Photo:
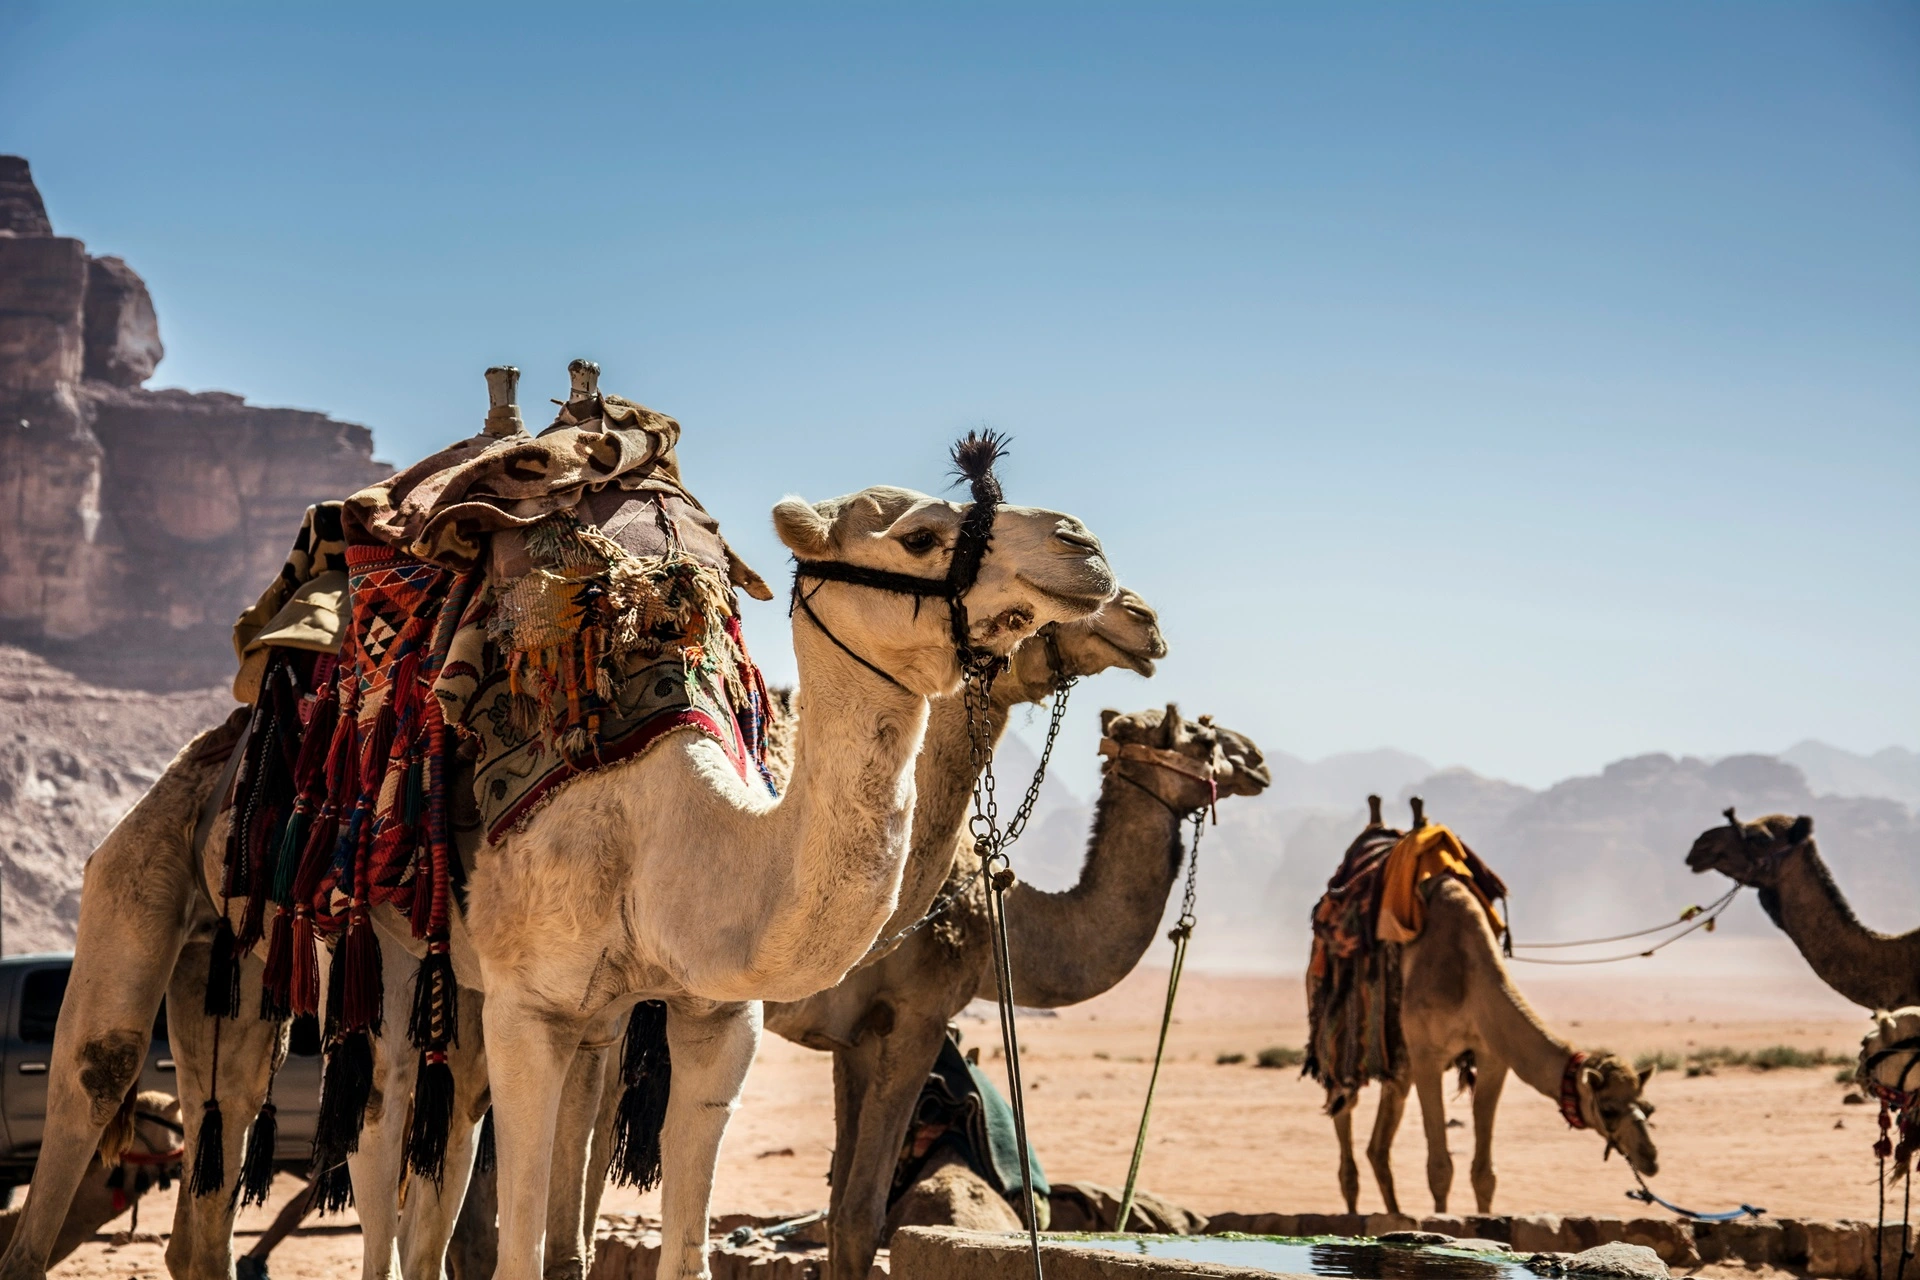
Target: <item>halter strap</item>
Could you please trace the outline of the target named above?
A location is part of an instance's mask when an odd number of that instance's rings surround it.
[[[838,648],[858,663],[890,684],[911,695],[912,691],[890,674],[851,648],[826,626],[813,610],[806,594],[801,589],[797,575],[792,594],[793,602],[812,624],[818,630]]]
[[[1578,1076],[1588,1057],[1584,1052],[1576,1051],[1570,1057],[1564,1070],[1559,1091],[1559,1106],[1562,1115],[1571,1129],[1585,1129],[1590,1127],[1581,1111],[1578,1090]]]
[[[1098,752],[1112,762],[1131,761],[1152,765],[1206,784],[1209,790],[1209,800],[1206,807],[1211,811],[1217,825],[1218,779],[1211,763],[1203,766],[1175,751],[1132,742],[1121,743],[1109,737],[1101,739]],[[1158,799],[1177,815],[1184,817],[1183,813],[1143,784],[1121,772],[1120,777]]]
[[[904,595],[923,597],[945,597],[948,593],[950,584],[946,578],[926,578],[840,561],[796,560],[795,578],[805,577],[853,584]]]

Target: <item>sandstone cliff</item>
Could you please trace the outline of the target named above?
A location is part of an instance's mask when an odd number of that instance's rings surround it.
[[[389,471],[373,461],[370,431],[314,412],[256,407],[231,394],[143,389],[164,354],[154,303],[142,279],[118,257],[91,257],[79,240],[57,236],[23,158],[0,156],[0,920],[8,953],[71,946],[84,859],[190,738],[232,711],[229,624],[276,573],[307,504],[345,495]]]
[[[233,618],[275,573],[307,504],[344,495],[387,473],[373,461],[370,431],[319,413],[252,406],[233,394],[144,390],[164,353],[154,304],[139,276],[120,258],[89,256],[80,240],[56,236],[24,159],[0,156],[0,640],[22,645],[93,683],[157,691],[218,684],[232,674],[226,632]]]

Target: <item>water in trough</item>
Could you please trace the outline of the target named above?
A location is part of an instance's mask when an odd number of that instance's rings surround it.
[[[1086,1235],[1067,1237],[1077,1244],[1147,1257],[1257,1268],[1285,1274],[1335,1277],[1344,1280],[1539,1280],[1518,1258],[1451,1248],[1344,1239],[1311,1239],[1233,1235],[1201,1236]]]

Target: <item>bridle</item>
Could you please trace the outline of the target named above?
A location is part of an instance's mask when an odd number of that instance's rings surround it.
[[[1134,742],[1120,742],[1110,737],[1102,737],[1097,753],[1109,760],[1107,769],[1123,780],[1138,788],[1163,805],[1181,821],[1203,808],[1210,811],[1217,826],[1218,769],[1211,758],[1206,764],[1201,764],[1178,752]],[[1182,810],[1150,787],[1116,768],[1122,761],[1146,764],[1205,784],[1210,791],[1207,805]]]
[[[792,603],[828,639],[859,664],[904,692],[905,684],[848,645],[829,629],[811,606],[811,594],[802,590],[802,579],[839,582],[916,599],[943,599],[948,605],[953,649],[961,671],[970,684],[983,679],[988,686],[1005,661],[973,646],[966,597],[975,585],[992,536],[995,517],[1004,495],[992,467],[1003,450],[1004,440],[991,431],[970,434],[955,445],[952,455],[958,473],[970,482],[972,501],[965,510],[945,577],[924,577],[842,561],[796,559]]]

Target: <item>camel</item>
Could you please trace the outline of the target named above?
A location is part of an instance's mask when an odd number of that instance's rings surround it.
[[[173,1097],[157,1091],[144,1091],[127,1099],[116,1124],[110,1126],[95,1158],[90,1162],[49,1255],[53,1264],[64,1259],[99,1230],[133,1206],[158,1177],[162,1182],[182,1159],[180,1107]],[[24,1213],[23,1207],[0,1208],[0,1249],[10,1242]]]
[[[1454,1170],[1447,1143],[1443,1077],[1448,1067],[1471,1055],[1474,1150],[1470,1176],[1479,1213],[1490,1213],[1497,1181],[1492,1153],[1494,1119],[1509,1068],[1531,1088],[1558,1104],[1571,1126],[1594,1129],[1644,1177],[1657,1173],[1657,1151],[1646,1122],[1655,1108],[1642,1094],[1653,1069],[1637,1073],[1614,1054],[1582,1054],[1546,1027],[1513,982],[1488,916],[1471,890],[1454,875],[1438,875],[1424,882],[1425,924],[1419,938],[1400,945],[1401,994],[1400,1019],[1406,1062],[1398,1078],[1385,1080],[1367,1154],[1388,1213],[1400,1212],[1391,1169],[1391,1148],[1410,1088],[1418,1091],[1428,1150],[1427,1175],[1436,1213],[1446,1213]],[[1356,1212],[1359,1184],[1352,1129],[1355,1096],[1333,1092],[1328,1101],[1340,1149],[1339,1182],[1349,1213]],[[1372,797],[1371,827],[1382,829],[1377,797]],[[1426,823],[1416,798],[1416,830]]]
[[[1172,707],[1130,715],[1102,712],[1103,734],[1136,749],[1107,765],[1082,874],[1073,889],[1053,894],[1016,883],[1005,901],[1016,1003],[1046,1009],[1078,1003],[1110,989],[1133,968],[1152,941],[1183,859],[1183,822],[1213,801],[1212,788],[1196,774],[1210,766],[1220,796],[1258,794],[1270,780],[1259,751],[1248,739],[1207,721],[1187,722]],[[889,1228],[886,1198],[916,1099],[936,1058],[949,1021],[975,997],[996,994],[983,888],[976,882],[941,919],[905,939],[898,949],[804,1002],[768,1006],[767,1026],[791,1040],[834,1053],[836,1139],[829,1214],[829,1280],[864,1277]],[[957,888],[973,870],[964,829],[947,828],[947,887]],[[943,1182],[945,1218],[978,1198],[977,1180],[955,1175]],[[971,786],[971,771],[962,768],[945,783],[962,794]]]
[[[899,903],[861,967],[875,964],[899,944],[896,936],[926,915],[954,863],[956,839],[964,826],[976,773],[971,757],[964,704],[959,697],[939,697],[931,702],[927,729],[915,767],[916,796],[911,847],[903,874]],[[1155,611],[1133,591],[1122,589],[1091,618],[1051,627],[1016,647],[1007,670],[995,679],[988,711],[989,739],[998,743],[1014,706],[1045,701],[1065,680],[1084,678],[1118,665],[1148,677],[1166,650]],[[610,1134],[620,1097],[616,1055],[602,1047],[596,1064],[589,1049],[577,1054],[557,1139],[546,1251],[547,1277],[581,1277],[591,1265],[591,1227],[596,1219],[611,1156]],[[783,787],[790,772],[790,744],[796,721],[790,713],[776,719],[769,746],[769,765]],[[766,1010],[768,1030],[805,1044],[809,1026],[803,1016],[790,1024],[786,1011],[804,1006],[774,1004]],[[563,1168],[560,1151],[578,1150],[587,1124],[591,1125],[590,1151],[585,1169]]]
[[[1740,884],[1756,887],[1763,910],[1792,940],[1818,976],[1843,997],[1872,1011],[1920,1005],[1920,928],[1897,936],[1877,933],[1860,922],[1837,886],[1814,841],[1810,816],[1773,815],[1742,824],[1728,808],[1725,823],[1702,832],[1687,855],[1687,865],[1696,873],[1717,870]]]
[[[913,773],[931,697],[953,691],[963,676],[946,610],[883,587],[830,576],[823,563],[926,579],[943,573],[968,509],[903,489],[877,488],[817,505],[791,497],[774,508],[776,531],[799,561],[802,580],[792,626],[800,683],[793,780],[777,802],[742,782],[715,743],[689,734],[672,735],[642,757],[577,779],[521,829],[478,854],[453,958],[465,985],[487,993],[482,1015],[499,1160],[499,1264],[501,1280],[530,1280],[539,1274],[560,1091],[583,1040],[640,999],[665,999],[674,1079],[660,1146],[664,1170],[662,1275],[705,1275],[708,1209],[718,1145],[759,1039],[761,999],[797,999],[832,985],[865,954],[897,903],[915,803]],[[1069,515],[1000,505],[978,576],[966,598],[969,643],[999,656],[1038,627],[1092,615],[1115,590],[1098,542]]]
[[[862,954],[895,904],[913,794],[908,766],[917,752],[929,695],[950,691],[961,675],[941,609],[852,583],[821,581],[806,588],[810,608],[794,619],[797,654],[817,713],[797,735],[794,789],[776,806],[745,793],[734,776],[721,779],[696,743],[669,741],[646,757],[583,780],[475,868],[475,905],[500,892],[522,895],[524,906],[477,912],[455,939],[462,986],[485,989],[488,972],[515,985],[506,1015],[490,1001],[484,1021],[502,1017],[524,1043],[554,1002],[554,982],[578,984],[564,1008],[584,1037],[590,1022],[611,1029],[635,997],[672,997],[669,1033],[680,1080],[662,1141],[673,1177],[668,1196],[678,1266],[697,1275],[704,1264],[706,1206],[718,1136],[732,1105],[701,1091],[735,1097],[759,1031],[755,992],[794,997],[830,984]],[[170,986],[190,1137],[209,1094],[212,1022],[199,1014],[215,911],[206,889],[219,864],[193,851],[219,849],[218,786],[238,725],[198,738],[90,862],[73,985],[54,1050],[73,1070],[51,1073],[48,1133],[98,1135],[100,1098],[137,1064],[163,987]],[[1091,615],[1114,589],[1100,546],[1071,516],[1003,505],[968,603],[973,645],[997,655],[1041,626]],[[900,489],[878,489],[816,506],[790,499],[775,510],[778,531],[803,561],[836,558],[897,572],[942,569],[967,509]],[[517,1073],[533,1128],[501,1119],[503,1261],[536,1272],[545,1178],[530,1175],[551,1144],[553,1080],[567,1071]],[[239,1120],[224,1129],[225,1165],[233,1182],[249,1118],[264,1100],[272,1062],[284,1049],[284,1028],[244,1018],[223,1021],[218,1097]],[[52,1143],[0,1275],[43,1275],[51,1232],[83,1169],[71,1142]],[[176,1276],[229,1274],[232,1196],[181,1197],[168,1261]],[[651,895],[640,890],[668,873],[661,849],[702,863]],[[678,795],[670,816],[636,813],[631,796]],[[242,1006],[258,1002],[259,960],[242,959]],[[581,882],[577,848],[594,849],[596,881]],[[178,814],[201,813],[193,841],[179,839]],[[449,1148],[449,1167],[464,1171],[465,1154]],[[495,1103],[516,1089],[493,1080]],[[628,860],[627,902],[616,862]],[[624,843],[607,823],[628,821]],[[558,860],[570,875],[540,870]]]

